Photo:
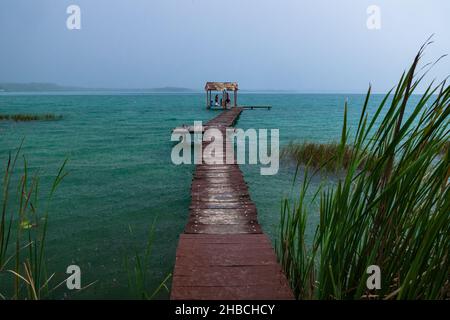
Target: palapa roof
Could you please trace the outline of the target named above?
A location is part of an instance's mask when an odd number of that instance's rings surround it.
[[[238,90],[238,83],[236,82],[207,82],[205,86],[205,91],[211,90],[212,91],[224,91],[222,90],[233,91]]]

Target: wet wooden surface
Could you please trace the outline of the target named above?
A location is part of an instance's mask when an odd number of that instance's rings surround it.
[[[277,261],[269,239],[265,234],[181,234],[177,251],[176,262],[173,279],[171,299],[198,300],[202,299],[215,300],[225,299],[230,300],[244,299],[259,300],[281,300],[293,298],[291,291]]]
[[[235,164],[225,164],[225,158],[231,147],[228,143],[219,155],[223,160],[223,164],[201,164],[196,166],[191,187],[191,204],[189,208],[189,216],[184,233],[180,237],[177,252],[170,299],[207,299],[211,300],[222,299],[293,299],[292,293],[277,261],[275,253],[268,238],[263,232],[257,220],[257,209],[250,197],[249,191],[239,166]],[[208,128],[216,128],[224,133],[227,128],[233,126],[242,111],[240,108],[233,108],[222,113],[207,123]],[[204,142],[203,149],[209,144]]]

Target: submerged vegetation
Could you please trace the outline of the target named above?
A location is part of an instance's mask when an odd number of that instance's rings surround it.
[[[334,171],[338,171],[342,169],[348,169],[352,159],[353,147],[348,145],[344,146],[342,157],[340,159],[339,155],[341,148],[340,144],[336,142],[326,143],[307,142],[297,143],[291,142],[281,150],[281,158],[293,162],[298,165],[306,166],[317,170]],[[358,169],[362,168],[366,165],[369,167],[366,162],[373,159],[372,165],[376,163],[376,157],[367,155],[362,157]],[[450,142],[448,141],[442,145],[441,155],[445,155],[450,148]]]
[[[352,146],[345,145],[342,151],[341,150],[341,146],[338,142],[330,143],[324,143],[305,142],[301,143],[291,143],[283,148],[281,155],[282,158],[293,161],[299,165],[303,165],[312,167],[316,169],[324,169],[328,171],[335,171],[339,169],[347,169],[351,162],[353,151],[354,153]],[[338,152],[342,152],[342,161],[337,162],[337,156]],[[365,165],[362,161],[359,167]]]
[[[11,114],[13,115],[7,114],[0,114],[0,121],[12,121],[18,122],[39,121],[53,121],[62,119],[62,116],[49,113],[45,114]]]
[[[427,72],[417,73],[417,67],[426,45],[420,50],[409,70],[403,74],[397,86],[389,92],[381,102],[374,115],[369,118],[367,107],[372,93],[369,88],[355,135],[350,138],[347,126],[347,113],[345,108],[341,142],[324,150],[329,150],[335,164],[346,168],[343,176],[332,186],[321,185],[318,190],[310,190],[312,175],[308,166],[321,150],[318,146],[303,145],[293,152],[301,163],[307,164],[298,199],[294,203],[288,199],[283,200],[281,212],[280,241],[277,247],[279,259],[297,298],[302,299],[448,299],[450,292],[449,272],[450,268],[449,250],[450,238],[450,152],[448,148],[449,132],[450,88],[445,81],[436,85],[432,82],[414,106],[410,98]],[[306,242],[306,228],[311,211],[311,204],[319,202],[319,221],[313,240]],[[376,289],[367,289],[368,268],[374,265],[379,266],[381,273],[381,286]],[[407,106],[413,109],[409,116],[404,115]],[[313,194],[312,201],[308,200],[307,194]],[[320,157],[329,160],[329,155]]]
[[[31,176],[28,170],[27,160],[23,156],[22,174],[18,180],[13,178],[21,149],[20,147],[13,158],[10,153],[7,163],[3,180],[0,214],[0,277],[1,281],[0,294],[0,299],[31,299],[35,300],[47,297],[54,288],[50,288],[50,283],[54,275],[48,275],[45,260],[48,212],[50,202],[58,186],[66,174],[64,170],[66,162],[61,167],[53,183],[47,198],[47,203],[41,208],[39,198],[39,178],[37,174]],[[13,180],[18,181],[16,188],[11,187]],[[12,190],[17,190],[15,196]]]

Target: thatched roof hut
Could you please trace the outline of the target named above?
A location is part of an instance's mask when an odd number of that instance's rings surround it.
[[[212,96],[211,92],[213,91],[217,91],[221,92],[225,91],[224,95],[228,93],[225,93],[229,91],[234,91],[234,105],[236,108],[237,104],[237,99],[238,83],[236,82],[207,82],[205,86],[206,96],[207,108],[210,108],[212,103]],[[223,96],[222,101],[222,107],[225,108],[227,107],[227,104]]]
[[[221,91],[225,90],[230,91],[237,91],[238,89],[238,83],[236,82],[207,82],[205,86],[205,90],[208,91]]]

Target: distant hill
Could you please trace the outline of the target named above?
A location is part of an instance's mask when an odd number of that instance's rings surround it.
[[[74,87],[66,87],[51,83],[0,83],[0,91],[13,92],[21,92],[44,91],[59,91],[74,90],[78,89]]]
[[[195,92],[197,91],[188,88],[178,87],[144,88],[131,89],[107,88],[89,88],[69,86],[62,86],[57,84],[51,83],[0,83],[0,92],[46,92],[79,91],[91,91],[132,92],[140,92],[163,93],[175,93],[173,92],[182,93]]]
[[[181,87],[163,87],[161,88],[140,89],[135,89],[141,91],[160,92],[195,92],[197,91],[192,89]]]

